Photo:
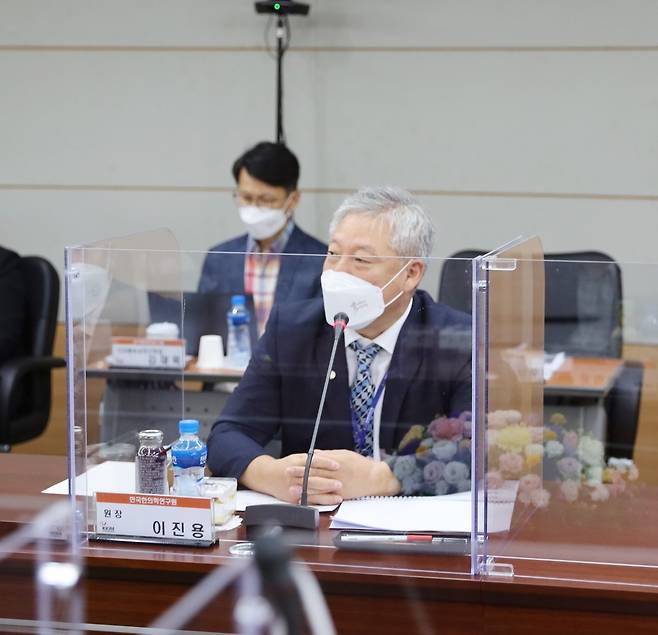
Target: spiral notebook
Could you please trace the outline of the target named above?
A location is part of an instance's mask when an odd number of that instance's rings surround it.
[[[464,492],[450,495],[415,497],[373,497],[344,501],[332,519],[330,528],[345,530],[370,530],[396,532],[408,532],[421,531],[437,533],[470,534],[472,522],[471,492]],[[503,488],[490,491],[487,516],[487,531],[493,533],[506,531],[510,528],[518,486],[518,481],[507,481]],[[480,503],[479,516],[484,515],[484,505]]]

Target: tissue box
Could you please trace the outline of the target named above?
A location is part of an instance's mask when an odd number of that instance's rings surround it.
[[[234,514],[236,507],[237,485],[237,480],[234,478],[205,477],[201,487],[201,496],[213,498],[214,521],[216,525],[222,525],[229,521]]]
[[[152,368],[184,369],[185,365],[185,339],[158,339],[131,337],[112,337],[111,365],[125,367]]]

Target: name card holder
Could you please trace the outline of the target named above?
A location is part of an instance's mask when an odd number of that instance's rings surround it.
[[[130,337],[120,337],[114,336],[112,340],[112,346],[111,365],[119,367],[176,369],[183,369],[186,364],[184,339],[157,339]]]
[[[213,518],[213,498],[142,494],[129,494],[106,492],[97,492],[95,496],[96,504],[96,531],[91,537],[98,540],[201,546],[210,546],[216,542]]]

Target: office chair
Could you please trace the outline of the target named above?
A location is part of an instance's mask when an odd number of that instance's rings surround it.
[[[43,432],[48,422],[51,402],[51,369],[65,366],[65,360],[52,356],[59,297],[59,281],[56,269],[47,261],[39,256],[21,257],[19,265],[27,291],[27,313],[24,350],[28,351],[25,356],[12,359],[0,366],[0,451],[9,452],[12,445],[35,438]]]
[[[570,356],[620,358],[622,354],[622,284],[620,267],[609,255],[595,251],[545,254],[545,329],[544,342],[545,350],[550,353],[564,352]],[[605,401],[608,426],[606,453],[611,456],[632,458],[637,429],[643,373],[642,364],[626,360],[622,369]],[[488,252],[481,250],[461,250],[444,263],[439,282],[438,301],[467,313],[471,313],[472,259]]]

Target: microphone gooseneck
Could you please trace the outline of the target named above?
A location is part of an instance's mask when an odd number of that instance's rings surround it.
[[[339,340],[349,321],[349,317],[345,313],[339,312],[334,317],[334,339],[329,363],[327,369],[320,402],[314,426],[312,437],[307,455],[303,478],[303,482],[300,503],[303,507],[307,505],[308,491],[308,482],[310,471],[320,420],[322,414],[331,373]]]
[[[244,516],[245,526],[268,526],[275,525],[313,530],[317,530],[319,526],[319,513],[317,508],[307,505],[308,493],[308,482],[318,429],[324,405],[331,372],[339,340],[349,320],[348,316],[343,313],[337,313],[333,319],[334,340],[321,398],[315,422],[304,471],[302,492],[300,505],[292,505],[285,503],[260,504],[247,507]]]

